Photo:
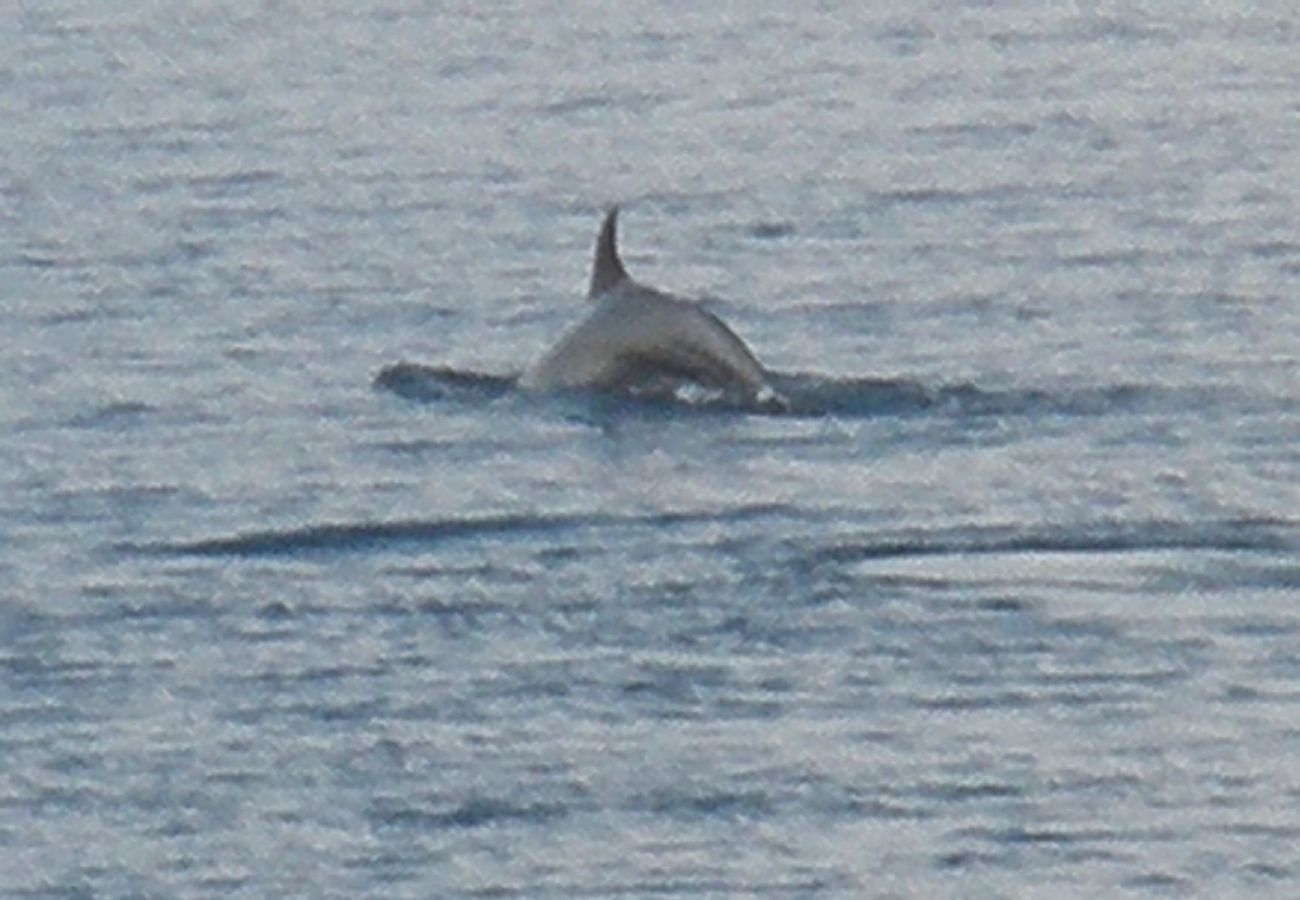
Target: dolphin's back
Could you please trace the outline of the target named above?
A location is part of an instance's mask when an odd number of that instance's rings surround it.
[[[608,212],[596,241],[589,295],[596,305],[592,312],[521,376],[520,384],[523,388],[542,391],[593,388],[620,389],[661,380],[664,376],[686,379],[731,392],[754,397],[766,386],[766,372],[744,342],[718,318],[697,305],[633,281],[625,271],[617,252],[617,206]]]
[[[602,297],[590,315],[570,332],[523,377],[522,386],[538,390],[571,389],[588,387],[623,388],[663,375],[692,380],[722,390],[736,390],[752,396],[765,384],[765,370],[740,338],[717,317],[693,304],[635,284]]]

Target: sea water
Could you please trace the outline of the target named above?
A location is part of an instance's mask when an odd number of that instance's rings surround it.
[[[838,5],[239,2],[17,4],[0,18],[0,887],[4,897],[762,897],[1295,896],[1300,889],[1300,171],[1300,24],[1287,4],[933,2]],[[522,396],[512,378],[582,316],[592,242],[604,209],[622,203],[624,259],[634,278],[707,301],[798,399],[783,413],[710,403]]]

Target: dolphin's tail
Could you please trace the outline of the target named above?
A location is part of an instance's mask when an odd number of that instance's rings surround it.
[[[616,204],[609,209],[597,239],[588,297],[594,298],[612,289],[629,278],[619,257],[617,247],[617,224],[618,208]]]

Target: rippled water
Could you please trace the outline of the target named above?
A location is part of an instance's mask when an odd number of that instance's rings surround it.
[[[185,4],[30,4],[0,19],[0,393],[0,893],[13,897],[188,896],[1284,896],[1300,884],[1300,377],[1299,373],[1300,26],[1284,4],[955,2],[844,11],[761,4],[704,11],[673,2],[594,6],[198,2]],[[636,278],[708,301],[777,373],[792,406],[778,413],[713,403],[521,396],[512,379],[583,313],[587,260],[603,209],[622,202],[624,258]]]

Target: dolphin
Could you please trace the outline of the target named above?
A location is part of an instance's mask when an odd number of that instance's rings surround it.
[[[657,389],[687,381],[751,403],[766,404],[780,399],[769,385],[768,373],[750,349],[724,322],[695,303],[638,283],[627,274],[617,249],[618,206],[610,207],[597,238],[588,295],[595,308],[520,377],[519,385],[533,391]]]

